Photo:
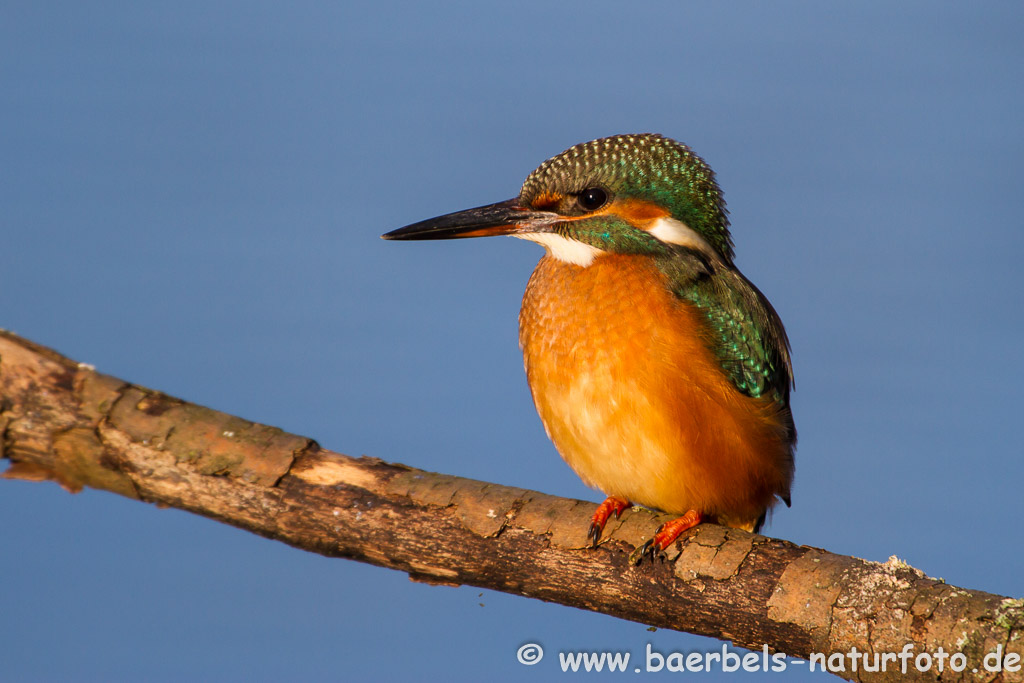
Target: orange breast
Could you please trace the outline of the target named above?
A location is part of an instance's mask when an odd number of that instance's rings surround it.
[[[588,485],[640,504],[680,515],[691,509],[719,518],[720,522],[749,529],[787,488],[792,474],[792,457],[775,404],[766,399],[753,399],[736,391],[708,347],[703,313],[672,295],[661,272],[647,258],[608,254],[584,268],[546,256],[539,263],[527,287],[520,318],[520,339],[529,383],[540,418],[560,454]]]

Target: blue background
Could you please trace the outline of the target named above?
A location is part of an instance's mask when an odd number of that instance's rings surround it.
[[[1020,435],[1022,304],[1022,17],[1020,3],[653,3],[401,4],[397,3],[8,3],[0,21],[0,325],[121,378],[316,439],[333,450],[595,501],[547,441],[529,398],[516,341],[518,302],[541,248],[512,238],[412,244],[384,243],[378,234],[425,217],[512,197],[535,165],[577,142],[622,132],[659,132],[687,143],[716,169],[730,207],[739,265],[777,307],[792,339],[797,379],[794,407],[800,438],[793,509],[778,511],[767,534],[881,562],[893,554],[953,584],[1020,596],[1024,465]],[[404,574],[308,554],[202,518],[89,490],[73,497],[52,484],[0,481],[2,678],[14,680],[349,679],[558,680],[557,650],[611,648],[642,656],[646,642],[663,652],[718,647],[716,642],[505,594],[413,584]],[[516,663],[515,650],[524,642],[541,642],[549,656],[531,669]]]

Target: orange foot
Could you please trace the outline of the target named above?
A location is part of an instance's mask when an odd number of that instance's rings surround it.
[[[635,549],[629,558],[629,562],[634,565],[639,565],[646,556],[652,561],[657,557],[685,531],[701,523],[705,517],[697,510],[690,510],[683,516],[667,522],[659,528],[654,537]]]
[[[591,541],[591,547],[596,548],[606,523],[613,514],[617,519],[625,509],[630,506],[630,502],[624,499],[612,496],[609,496],[597,509],[593,515],[591,524],[588,533],[588,537]]]

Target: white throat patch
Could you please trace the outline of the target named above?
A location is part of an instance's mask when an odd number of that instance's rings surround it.
[[[683,222],[669,217],[661,217],[654,221],[648,231],[653,236],[663,242],[688,247],[705,253],[714,254],[714,250],[706,240]]]
[[[599,248],[553,233],[524,233],[512,235],[518,238],[533,241],[545,247],[550,255],[561,261],[584,267],[589,266],[597,256],[603,253]]]

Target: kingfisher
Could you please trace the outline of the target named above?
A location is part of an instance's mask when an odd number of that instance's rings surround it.
[[[677,515],[630,555],[633,564],[660,556],[683,532],[705,521],[757,532],[779,499],[789,506],[797,434],[789,402],[793,376],[789,343],[782,322],[769,301],[736,267],[725,202],[712,169],[687,146],[656,133],[612,136],[579,144],[544,162],[528,176],[516,198],[411,224],[381,236],[389,240],[426,240],[508,235],[538,243],[546,249],[527,284],[519,319],[519,340],[533,401],[547,433],[560,454],[585,483],[607,496],[593,515],[587,538],[596,548],[608,520],[635,504]]]

